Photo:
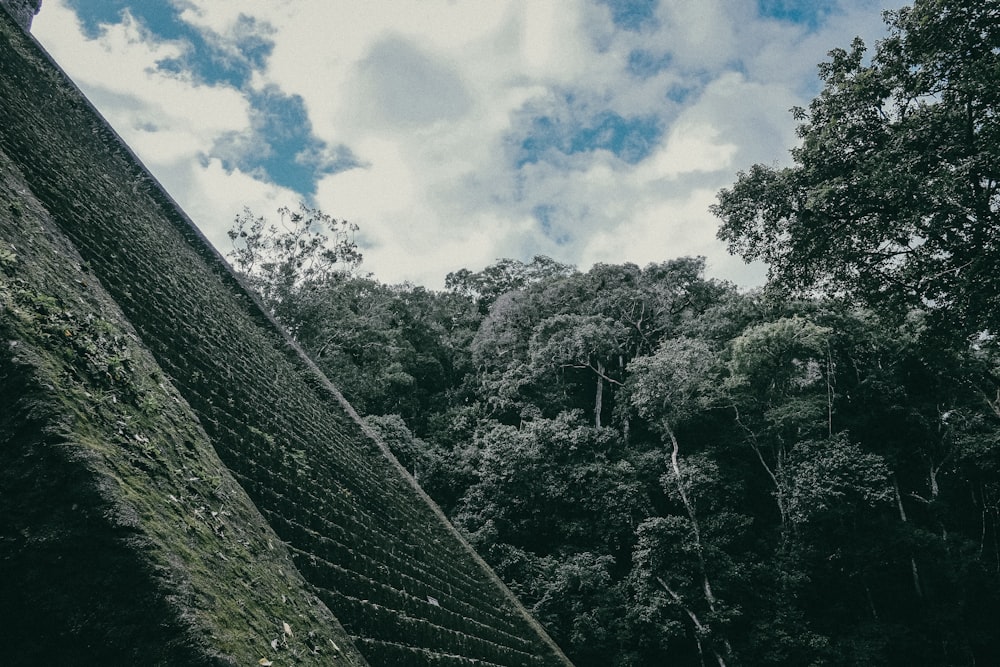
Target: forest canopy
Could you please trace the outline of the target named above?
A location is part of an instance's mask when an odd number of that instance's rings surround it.
[[[787,169],[754,165],[718,196],[719,235],[742,257],[769,262],[769,286],[749,293],[705,276],[704,259],[687,257],[641,266],[598,264],[583,272],[543,256],[451,273],[443,291],[385,285],[357,271],[361,257],[348,225],[306,208],[282,214],[291,227],[273,227],[246,211],[234,226],[236,265],[270,308],[578,665],[1000,665],[1000,399],[998,222],[1000,3],[926,0],[886,16],[888,34],[869,55],[861,41],[833,52],[819,70],[824,89],[808,108],[793,111],[801,137]]]

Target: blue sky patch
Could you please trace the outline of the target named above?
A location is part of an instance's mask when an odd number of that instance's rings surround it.
[[[203,33],[181,20],[179,10],[173,3],[164,1],[136,3],[131,0],[68,0],[69,6],[77,13],[85,33],[91,38],[99,37],[101,25],[121,22],[123,14],[126,10],[158,39],[183,41],[190,45],[190,50],[180,58],[166,59],[157,63],[161,69],[174,73],[188,72],[198,80],[211,85],[224,84],[241,89],[249,80],[254,69],[262,68],[273,49],[273,42],[268,39],[270,27],[247,16],[241,16],[235,30],[238,56],[231,51],[222,49],[208,41]]]
[[[808,26],[809,28],[814,30],[820,26],[831,13],[831,3],[825,2],[817,2],[813,0],[757,0],[758,10],[761,16]]]
[[[239,50],[242,56],[253,69],[263,69],[274,48],[274,41],[264,36],[273,34],[273,28],[268,24],[259,22],[254,18],[241,13],[237,20],[235,45]]]
[[[532,215],[539,223],[546,234],[550,233],[552,226],[552,218],[555,208],[553,205],[537,205],[532,208]]]
[[[325,175],[360,166],[360,162],[347,146],[329,146],[314,136],[303,100],[299,95],[288,95],[272,86],[262,90],[247,93],[252,109],[253,135],[249,137],[230,134],[214,147],[212,153],[220,157],[227,169],[237,168],[262,177],[271,182],[306,195],[314,194],[317,181]]]
[[[691,86],[672,85],[666,92],[666,98],[677,104],[684,104],[698,88]]]
[[[650,154],[661,138],[664,130],[656,117],[637,117],[627,118],[611,111],[605,111],[583,120],[563,119],[547,115],[534,116],[531,120],[524,138],[520,140],[515,161],[517,167],[545,160],[553,152],[569,155],[604,150],[609,151],[628,164],[635,164]]]
[[[81,22],[85,34],[92,39],[99,36],[101,24],[113,24],[121,21],[123,12],[127,10],[157,35],[165,39],[178,39],[187,36],[185,26],[179,19],[177,9],[169,2],[147,2],[134,4],[129,0],[67,0],[68,6],[74,10]]]
[[[532,215],[538,222],[544,235],[548,238],[552,240],[558,245],[566,245],[571,239],[570,235],[557,229],[556,223],[554,219],[558,212],[557,206],[550,204],[535,205],[532,209]]]
[[[608,6],[612,14],[612,19],[616,26],[623,29],[637,32],[648,26],[652,26],[656,24],[655,11],[658,5],[658,0],[598,0]]]
[[[672,56],[669,52],[659,55],[644,49],[637,49],[629,52],[628,65],[628,72],[634,76],[641,78],[647,78],[652,76],[669,67],[672,61]]]

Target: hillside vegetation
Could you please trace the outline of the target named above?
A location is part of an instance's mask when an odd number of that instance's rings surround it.
[[[245,214],[234,228],[237,265],[266,297],[269,307],[503,578],[578,665],[1000,665],[1000,358],[998,349],[1000,128],[1000,3],[926,0],[887,16],[888,34],[869,55],[858,41],[820,67],[824,89],[807,109],[794,110],[801,139],[789,168],[753,166],[719,195],[720,236],[742,257],[769,261],[771,282],[753,293],[705,277],[701,258],[681,258],[645,266],[599,264],[584,272],[543,257],[450,274],[444,292],[385,284],[356,274],[358,255],[344,224],[305,210],[288,230],[269,236]],[[337,233],[332,242],[310,245],[323,224]]]

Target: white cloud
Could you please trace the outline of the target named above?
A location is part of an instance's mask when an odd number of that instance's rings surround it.
[[[684,0],[661,0],[657,13],[660,29],[651,40],[667,47],[676,66],[693,71],[717,71],[733,63],[745,53],[736,34],[739,26],[746,25],[748,3],[733,2],[729,0],[701,0],[697,2],[688,2]]]
[[[670,132],[665,145],[656,153],[647,159],[640,177],[646,181],[661,178],[671,179],[685,173],[710,172],[728,168],[732,165],[732,159],[738,148],[737,144],[729,142],[725,143],[719,141],[720,130],[704,120],[692,119],[683,119],[676,122]]]
[[[237,3],[184,0],[182,18],[225,53],[240,57],[233,49],[253,29],[274,43],[266,68],[253,72],[249,86],[258,91],[270,86],[302,98],[315,134],[330,146],[347,146],[364,166],[325,176],[317,185],[316,203],[332,215],[360,224],[367,268],[385,281],[411,280],[440,287],[447,272],[465,266],[476,269],[501,257],[545,253],[570,263],[662,261],[683,254],[706,254],[716,275],[747,283],[759,282],[764,272],[727,256],[714,237],[717,221],[707,212],[716,192],[754,162],[785,163],[795,138],[789,107],[805,104],[817,90],[815,66],[830,48],[847,45],[856,33],[871,39],[883,34],[878,0],[847,0],[817,29],[757,18],[754,0],[661,0],[654,22],[635,33],[614,28],[607,6],[588,0],[453,2],[449,0],[247,0]],[[251,111],[245,91],[199,83],[194,77],[157,72],[157,60],[183,55],[190,45],[156,39],[131,20],[106,27],[97,40],[87,40],[62,0],[47,0],[33,29],[214,242],[224,242],[224,230],[244,203],[265,214],[300,197],[241,171],[226,171],[212,148],[223,150],[225,136],[251,136]],[[611,111],[625,118],[657,118],[664,132],[647,158],[629,165],[606,150],[583,151],[514,168],[511,137],[524,136],[531,109],[561,118]],[[660,71],[642,78],[629,73],[629,55],[638,50],[664,63]]]

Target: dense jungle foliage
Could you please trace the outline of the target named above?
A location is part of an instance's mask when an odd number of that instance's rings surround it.
[[[543,257],[449,274],[445,291],[384,284],[355,274],[360,258],[348,225],[308,209],[283,212],[284,228],[244,212],[232,230],[236,264],[263,294],[267,304],[378,432],[578,665],[1000,665],[1000,321],[998,186],[1000,182],[1000,3],[927,0],[886,16],[888,33],[868,58],[860,41],[820,66],[824,88],[808,109],[795,110],[801,141],[788,168],[753,166],[719,195],[720,234],[740,256],[769,262],[771,282],[753,293],[705,277],[701,258],[681,258],[647,266],[599,264],[584,272]]]

